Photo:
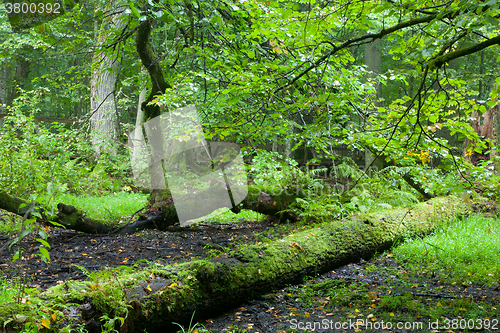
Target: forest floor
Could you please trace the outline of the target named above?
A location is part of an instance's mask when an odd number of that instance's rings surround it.
[[[281,233],[287,230],[266,219],[257,223],[253,222],[197,224],[191,227],[179,228],[174,232],[162,232],[154,230],[144,230],[137,233],[124,235],[104,234],[95,235],[56,228],[47,228],[47,241],[51,247],[49,251],[51,260],[48,264],[42,261],[37,254],[40,244],[35,239],[39,235],[31,235],[21,245],[24,250],[24,260],[12,263],[15,247],[9,251],[6,246],[0,254],[0,267],[3,276],[8,278],[21,277],[30,285],[40,287],[44,289],[69,279],[85,279],[86,275],[82,267],[89,272],[97,271],[104,267],[116,267],[125,265],[148,266],[151,262],[155,262],[167,265],[183,262],[196,258],[214,257],[242,243],[259,242],[266,238],[281,237]],[[0,235],[0,250],[10,237]]]
[[[304,284],[290,286],[245,303],[239,307],[213,318],[205,318],[197,326],[195,332],[231,332],[235,333],[252,332],[434,332],[491,332],[500,331],[500,290],[466,283],[445,284],[440,278],[444,272],[431,272],[421,277],[419,267],[407,267],[395,261],[389,252],[369,260],[344,266],[316,277],[309,277]],[[91,235],[53,228],[47,229],[51,260],[47,265],[37,256],[39,243],[33,239],[23,242],[24,260],[12,263],[13,251],[6,248],[0,253],[1,276],[21,280],[26,284],[44,289],[69,279],[86,279],[86,271],[91,272],[105,267],[132,266],[146,266],[153,262],[165,264],[173,264],[196,258],[214,257],[242,243],[258,243],[268,238],[278,238],[294,229],[293,225],[282,226],[268,219],[258,222],[222,223],[200,224],[174,232],[143,231],[129,235]],[[0,248],[7,242],[8,237],[0,238]]]

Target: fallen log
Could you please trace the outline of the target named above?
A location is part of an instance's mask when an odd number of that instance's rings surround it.
[[[39,212],[41,217],[37,217],[37,221],[43,224],[62,227],[87,233],[107,233],[113,230],[102,221],[91,219],[85,216],[85,213],[80,211],[73,206],[60,203],[57,205],[58,211],[55,215],[51,216],[47,215],[45,210],[36,202],[28,202],[24,200],[8,194],[8,193],[0,189],[0,208],[21,216],[24,216],[31,208],[33,212]],[[34,205],[36,207],[32,209]]]
[[[359,215],[340,221],[333,220],[287,236],[282,239],[261,244],[245,244],[222,256],[208,260],[195,260],[175,265],[152,265],[141,270],[118,268],[110,274],[104,274],[91,281],[68,281],[30,299],[31,304],[43,304],[45,313],[58,310],[64,320],[54,323],[60,329],[68,325],[84,325],[90,331],[100,326],[99,318],[103,315],[113,318],[123,318],[123,325],[114,327],[122,332],[176,332],[178,328],[173,326],[171,322],[188,323],[194,312],[198,318],[212,316],[244,301],[288,284],[301,282],[304,276],[325,272],[344,264],[372,256],[389,248],[399,239],[405,235],[428,233],[437,225],[469,212],[469,207],[462,199],[452,196],[437,198],[417,205],[410,210],[400,209]],[[35,306],[22,305],[22,313],[19,305],[12,305],[17,306],[16,311],[8,307],[0,307],[0,325],[12,318],[12,313],[21,313],[31,320],[36,320],[43,313]],[[9,328],[14,325],[8,321],[5,327]]]
[[[42,213],[42,218],[36,219],[45,225],[54,222],[56,226],[61,226],[68,229],[89,233],[118,233],[122,234],[133,233],[145,229],[151,229],[164,230],[179,223],[179,221],[172,197],[168,190],[152,191],[145,212],[139,215],[138,219],[129,224],[114,228],[110,227],[107,222],[89,218],[84,213],[73,206],[62,203],[57,204],[58,210],[54,216],[48,216]],[[279,219],[295,221],[296,217],[292,212],[288,211],[289,206],[295,202],[295,198],[301,195],[300,193],[290,193],[283,191],[278,187],[250,185],[248,189],[248,194],[239,206],[231,209],[235,212],[242,208],[253,210],[262,214],[274,216]],[[23,216],[32,205],[39,207],[33,211],[43,212],[45,210],[37,203],[30,203],[10,195],[4,191],[0,191],[0,208],[19,215]],[[200,207],[204,203],[197,200],[196,196],[192,195],[192,197],[186,198],[184,202],[195,209]],[[205,207],[204,211],[211,207]]]
[[[295,202],[295,198],[300,197],[301,193],[291,193],[284,191],[279,187],[251,185],[248,188],[248,194],[241,204],[231,210],[236,213],[241,209],[246,209],[274,217],[281,220],[296,221],[297,217],[294,213],[288,210],[289,206]],[[162,190],[158,191],[153,191],[149,199],[148,210],[135,221],[129,225],[119,228],[116,232],[121,234],[132,233],[144,229],[152,229],[165,230],[179,222],[172,197],[168,190]],[[190,206],[195,208],[199,205],[203,205],[203,202],[198,202],[194,196],[191,198],[185,199],[185,203],[191,201]]]

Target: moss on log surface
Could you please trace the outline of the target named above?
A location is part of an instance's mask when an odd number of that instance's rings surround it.
[[[281,239],[257,245],[243,245],[225,256],[206,260],[194,260],[174,266],[152,265],[145,269],[121,268],[114,271],[104,271],[94,280],[85,282],[69,281],[48,290],[35,298],[31,298],[31,305],[1,305],[0,310],[0,322],[13,318],[13,314],[25,313],[28,318],[36,318],[40,306],[49,307],[59,313],[60,327],[82,322],[90,331],[99,326],[97,321],[101,314],[126,317],[119,332],[167,332],[172,322],[188,322],[195,309],[197,315],[206,316],[218,313],[245,300],[281,287],[289,283],[298,283],[306,275],[321,273],[361,258],[368,258],[375,253],[388,249],[400,237],[405,234],[430,232],[437,224],[445,223],[456,216],[468,214],[469,206],[458,197],[438,197],[409,209],[400,209],[357,215],[341,221],[326,222],[291,234]],[[175,327],[171,326],[171,331],[176,331]]]

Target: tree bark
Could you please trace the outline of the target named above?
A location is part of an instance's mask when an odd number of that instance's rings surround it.
[[[377,77],[381,74],[382,68],[381,66],[382,62],[382,39],[377,39],[365,45],[364,62],[370,72],[367,77],[373,81],[377,81]],[[380,157],[374,154],[367,148],[365,148],[365,169],[368,173],[369,168],[373,168],[377,171],[383,168],[383,162]],[[382,91],[380,82],[375,85],[376,92],[373,97],[375,98],[374,107],[381,106],[380,100]],[[366,118],[369,123],[370,113],[372,113],[376,118],[376,109],[369,111]]]
[[[92,67],[91,88],[91,124],[92,142],[93,148],[97,157],[106,150],[115,155],[117,151],[115,142],[118,137],[118,121],[117,110],[115,100],[115,90],[118,73],[121,63],[118,57],[118,53],[113,46],[113,52],[110,51],[107,43],[111,34],[105,26],[114,25],[112,29],[121,30],[125,24],[118,13],[104,18],[97,39],[97,50],[94,56]],[[111,0],[107,2],[106,8],[112,8],[114,1]]]
[[[470,116],[475,119],[470,121],[470,125],[481,139],[489,139],[498,144],[498,139],[497,135],[499,118],[499,111],[500,105],[496,105],[481,115],[475,110]],[[476,151],[478,143],[466,138],[463,147],[463,152],[464,158],[469,160],[473,165],[477,165],[481,160],[488,160],[492,157],[488,151],[489,147],[485,149],[480,148],[480,151]]]
[[[7,100],[8,95],[7,93],[8,71],[7,65],[6,61],[2,61],[1,63],[0,61],[0,113],[3,113],[5,109],[5,106],[9,104]],[[0,126],[2,122],[0,118]]]
[[[26,60],[20,55],[16,57],[16,65],[10,74],[14,74],[13,83],[10,87],[10,91],[7,91],[6,102],[7,106],[11,104],[13,100],[20,96],[17,85],[18,86],[23,89],[25,88],[30,71],[30,63]]]
[[[148,120],[158,116],[161,114],[160,106],[154,105],[147,105],[153,100],[155,95],[163,94],[171,86],[165,79],[158,59],[154,53],[150,43],[151,25],[151,20],[146,20],[140,24],[136,38],[136,49],[138,54],[145,69],[147,70],[150,77],[152,88],[146,100],[142,104],[142,108],[144,112],[144,120]],[[147,10],[147,4],[142,10]]]

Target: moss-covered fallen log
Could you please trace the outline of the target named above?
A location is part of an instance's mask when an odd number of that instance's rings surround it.
[[[37,313],[57,312],[62,320],[53,325],[83,324],[90,331],[99,326],[99,318],[104,314],[110,317],[124,317],[124,323],[120,328],[120,332],[163,332],[176,331],[171,322],[188,322],[195,310],[197,316],[211,316],[239,303],[290,283],[299,283],[304,276],[324,272],[344,264],[372,256],[376,252],[384,251],[403,235],[427,233],[438,224],[445,223],[456,216],[468,214],[469,206],[457,197],[446,197],[419,204],[410,210],[400,209],[359,215],[340,221],[332,221],[294,232],[280,240],[260,244],[243,245],[224,256],[207,260],[195,260],[176,265],[163,266],[154,264],[138,271],[131,268],[120,268],[111,272],[103,271],[100,276],[85,282],[69,281],[52,288],[40,295],[30,299],[31,304],[14,305],[15,309],[6,305],[0,307],[0,316],[4,321],[13,318],[13,313],[25,313],[30,320],[38,320]],[[10,322],[7,327],[15,326]]]
[[[37,212],[41,214],[37,219],[40,223],[49,224],[87,233],[109,233],[112,229],[103,222],[95,219],[91,219],[85,216],[85,213],[70,205],[59,203],[57,207],[58,211],[55,215],[49,216],[46,214],[44,209],[38,202],[29,202],[11,195],[0,189],[0,208],[23,217],[26,213]]]

